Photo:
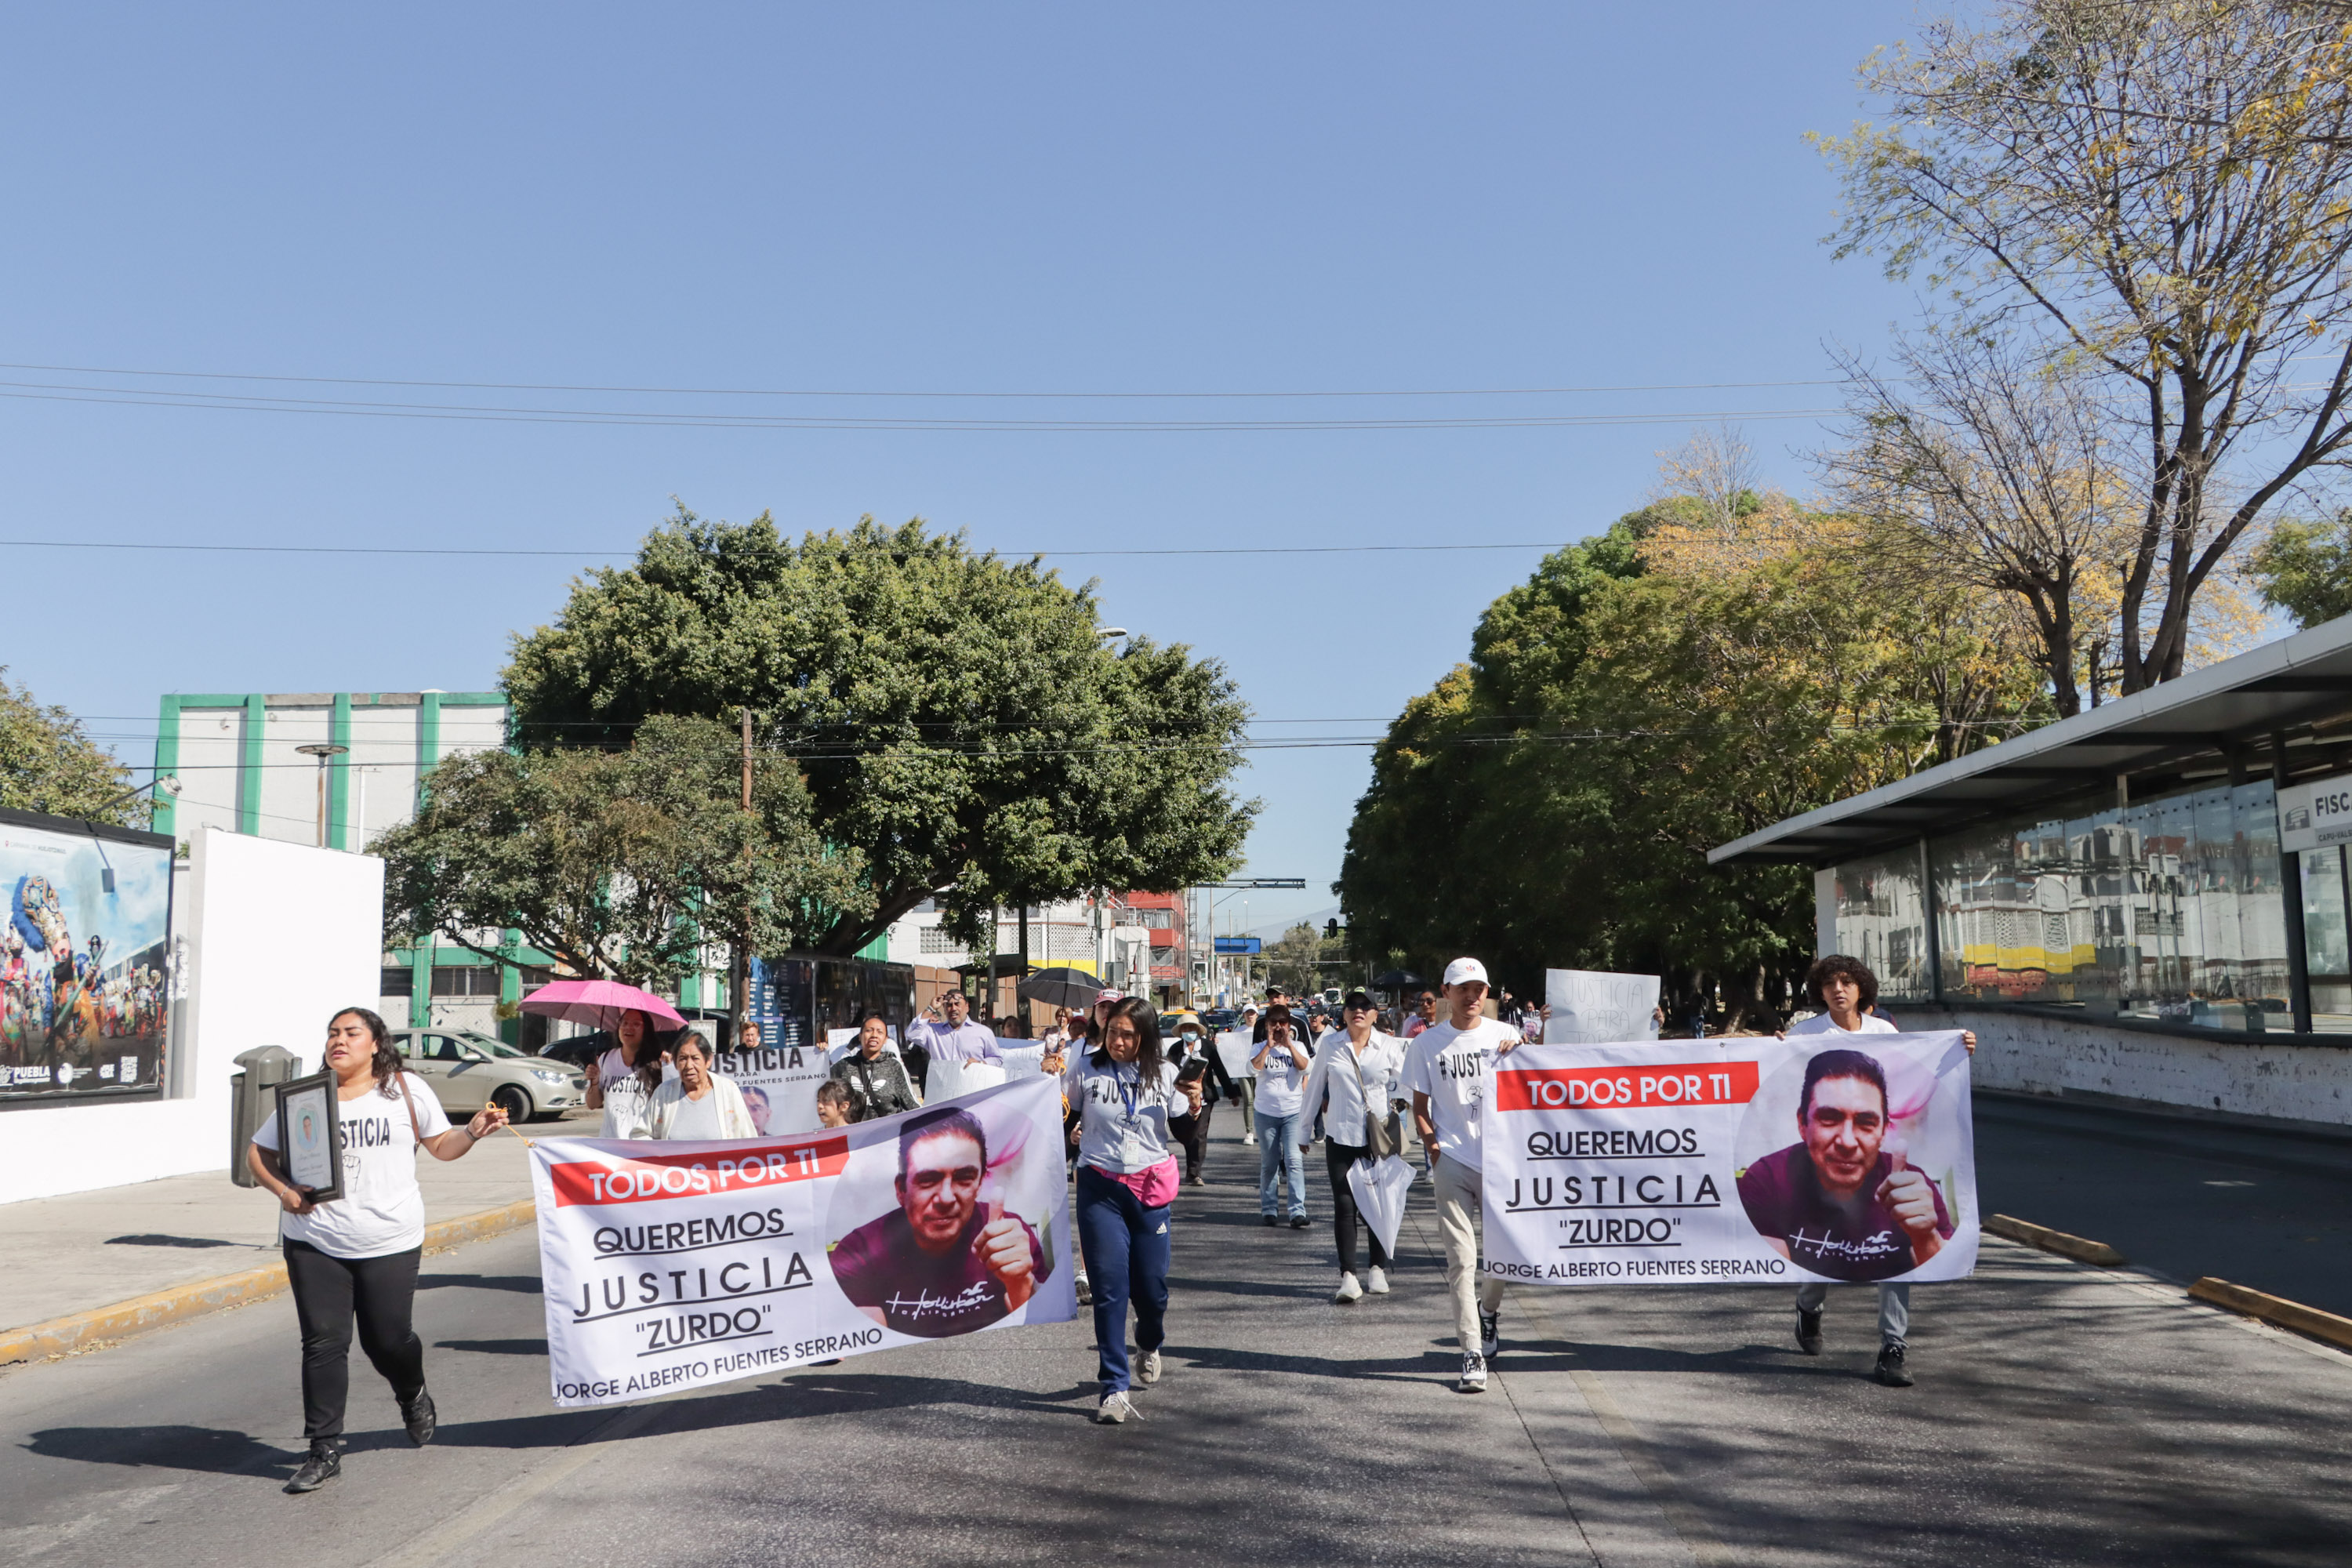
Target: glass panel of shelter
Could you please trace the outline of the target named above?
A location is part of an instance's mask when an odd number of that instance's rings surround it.
[[[2085,803],[2066,816],[1987,825],[1929,842],[1926,855],[1934,881],[1942,990],[1948,1001],[2025,1001],[2080,1007],[2093,1014],[2252,1031],[2288,1028],[2285,926],[2273,786],[2267,781],[2190,791],[2117,806]],[[1919,896],[1916,847],[1848,861],[1837,867],[1836,922],[1840,947],[1872,964],[1890,999],[1927,996],[1926,911]],[[2333,894],[2307,869],[2304,888],[2316,1013],[2342,1015],[2315,1026],[2352,1028],[2352,962],[2345,957],[2345,885],[2337,853]]]

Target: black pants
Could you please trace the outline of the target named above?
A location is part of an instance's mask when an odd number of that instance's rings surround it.
[[[1212,1118],[1215,1106],[1214,1099],[1204,1099],[1202,1110],[1198,1116],[1171,1116],[1169,1122],[1170,1134],[1185,1150],[1187,1179],[1199,1176],[1202,1169]]]
[[[1368,1157],[1368,1147],[1346,1145],[1326,1139],[1327,1167],[1333,1191],[1334,1226],[1339,1266],[1343,1272],[1353,1273],[1357,1270],[1359,1211],[1348,1181],[1348,1169],[1354,1162]],[[1389,1252],[1366,1223],[1372,1267],[1385,1269],[1391,1262]]]
[[[422,1344],[411,1323],[422,1248],[362,1259],[339,1258],[290,1238],[282,1244],[302,1338],[302,1383],[306,1438],[341,1436],[349,1387],[349,1355],[355,1313],[360,1342],[371,1363],[402,1401],[411,1400],[425,1388]]]

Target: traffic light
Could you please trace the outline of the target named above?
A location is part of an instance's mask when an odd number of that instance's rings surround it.
[[[1324,935],[1327,940],[1336,940],[1342,935],[1343,928],[1337,917],[1327,921]]]

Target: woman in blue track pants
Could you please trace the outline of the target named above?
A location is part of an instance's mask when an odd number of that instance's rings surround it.
[[[1087,1277],[1090,1279],[1102,1392],[1095,1419],[1107,1425],[1122,1422],[1134,1413],[1129,1391],[1134,1381],[1149,1386],[1160,1377],[1172,1200],[1180,1187],[1181,1170],[1167,1127],[1171,1114],[1200,1113],[1199,1080],[1179,1085],[1176,1068],[1162,1058],[1156,1011],[1143,999],[1128,998],[1110,1008],[1093,1049],[1074,1049],[1063,1077],[1065,1095],[1077,1113],[1076,1219]],[[1127,1319],[1130,1300],[1135,1310],[1138,1361],[1131,1370],[1127,1350]]]

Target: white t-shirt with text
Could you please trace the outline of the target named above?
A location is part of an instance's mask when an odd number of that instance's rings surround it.
[[[1262,1040],[1252,1050],[1265,1049],[1265,1064],[1255,1068],[1255,1110],[1256,1116],[1287,1117],[1297,1115],[1302,1110],[1304,1084],[1311,1068],[1314,1047],[1293,1037],[1310,1066],[1297,1067],[1288,1047]]]
[[[1405,1093],[1428,1096],[1428,1112],[1438,1136],[1436,1154],[1475,1170],[1481,1169],[1480,1125],[1483,1103],[1491,1089],[1497,1047],[1520,1044],[1519,1030],[1496,1019],[1483,1019],[1467,1030],[1458,1029],[1444,1019],[1413,1038],[1408,1047],[1400,1083]]]
[[[403,1074],[383,1090],[373,1088],[356,1099],[339,1102],[343,1147],[343,1197],[317,1206],[308,1215],[280,1214],[280,1236],[339,1258],[363,1258],[391,1255],[422,1246],[425,1230],[425,1205],[415,1171],[420,1138],[430,1139],[452,1126],[430,1088],[415,1075]],[[273,1110],[254,1136],[253,1143],[274,1153],[281,1148],[277,1113]],[[408,1110],[412,1101],[420,1125],[413,1123]]]
[[[635,1139],[650,1137],[651,1094],[644,1089],[634,1068],[625,1063],[620,1048],[614,1046],[599,1058],[594,1069],[601,1086],[604,1106],[600,1137],[606,1139]],[[663,1064],[662,1081],[675,1080],[678,1076],[674,1064]],[[653,1048],[650,1044],[640,1050]]]

